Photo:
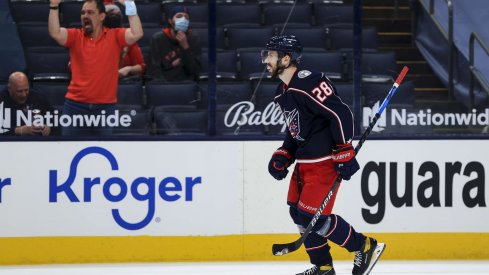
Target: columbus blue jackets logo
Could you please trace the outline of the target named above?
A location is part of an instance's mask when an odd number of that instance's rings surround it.
[[[304,78],[312,74],[311,73],[311,72],[307,70],[300,70],[302,71],[298,72],[298,77],[300,78]]]
[[[286,122],[292,137],[297,140],[301,141],[305,140],[299,135],[300,131],[300,125],[299,112],[295,109],[291,111],[284,111],[284,114]]]

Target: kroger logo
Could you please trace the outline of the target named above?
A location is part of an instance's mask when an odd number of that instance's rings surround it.
[[[1,179],[0,177],[0,204],[2,201],[2,189],[6,186],[11,185],[11,179],[9,178]]]
[[[63,183],[59,184],[58,179],[58,170],[49,170],[49,202],[54,203],[58,201],[59,194],[65,194],[70,202],[80,202],[80,197],[85,202],[91,202],[92,198],[92,192],[99,189],[94,187],[100,184],[105,199],[111,202],[119,202],[124,200],[129,194],[134,200],[147,202],[148,206],[145,216],[138,222],[132,223],[124,219],[121,215],[119,209],[111,209],[112,215],[116,223],[127,230],[138,230],[147,226],[154,216],[157,193],[160,198],[165,201],[171,202],[179,200],[182,196],[177,193],[183,190],[182,182],[178,179],[174,177],[167,177],[160,180],[158,184],[155,177],[138,177],[129,182],[119,177],[113,177],[103,180],[99,177],[87,177],[77,180],[77,169],[81,160],[88,155],[95,154],[103,156],[109,163],[113,171],[119,170],[118,162],[112,153],[105,149],[100,147],[88,147],[76,154],[71,162],[68,178]],[[185,201],[193,201],[193,187],[197,184],[201,184],[201,177],[185,177]],[[72,185],[78,183],[83,185],[83,193],[81,197],[73,192]],[[142,193],[139,189],[140,185],[146,187],[147,191]],[[110,188],[115,185],[118,188]],[[114,193],[114,189],[119,190]]]

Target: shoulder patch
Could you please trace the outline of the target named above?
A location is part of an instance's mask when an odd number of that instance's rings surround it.
[[[300,72],[299,70],[298,77],[300,78],[304,78],[312,74],[311,73],[311,72],[307,70],[301,70]]]

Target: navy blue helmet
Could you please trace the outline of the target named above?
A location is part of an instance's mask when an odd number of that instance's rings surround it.
[[[270,51],[272,50],[280,53],[287,54],[291,55],[293,61],[299,62],[302,55],[302,51],[303,49],[302,45],[295,35],[278,35],[280,36],[275,36],[270,39],[265,48]]]

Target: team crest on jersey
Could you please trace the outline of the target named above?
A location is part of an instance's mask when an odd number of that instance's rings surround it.
[[[300,78],[304,78],[312,74],[311,73],[311,72],[307,70],[301,70],[300,72],[299,70],[298,77]]]
[[[302,141],[305,140],[299,135],[300,131],[300,125],[299,112],[295,109],[291,111],[285,111],[284,114],[286,122],[292,137],[295,139]]]

